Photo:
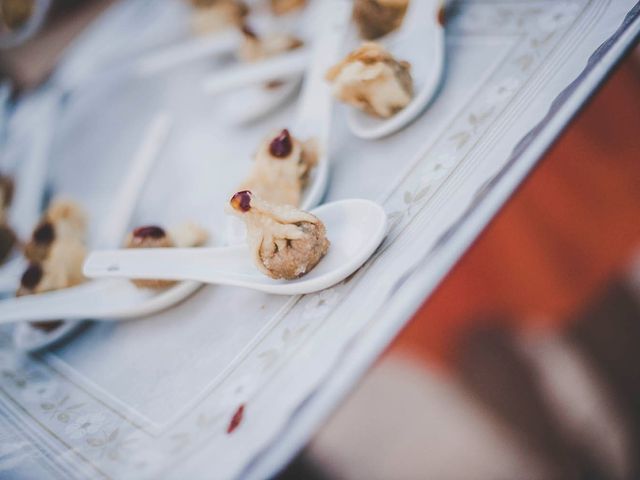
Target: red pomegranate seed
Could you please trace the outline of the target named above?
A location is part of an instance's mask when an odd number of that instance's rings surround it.
[[[230,434],[237,429],[241,422],[242,422],[244,413],[245,405],[241,404],[236,411],[232,417],[230,422],[227,428],[227,434]]]

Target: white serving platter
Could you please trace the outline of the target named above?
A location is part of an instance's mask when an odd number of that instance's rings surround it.
[[[638,8],[633,1],[566,0],[518,2],[481,1],[461,2],[447,32],[447,69],[441,94],[426,113],[403,132],[373,143],[355,139],[346,128],[344,108],[335,112],[331,146],[332,168],[327,200],[358,197],[381,201],[391,217],[391,230],[385,243],[367,265],[344,283],[314,295],[284,298],[227,287],[205,287],[188,301],[158,315],[123,324],[92,324],[71,341],[35,356],[21,357],[13,348],[9,331],[0,330],[0,433],[8,446],[28,445],[27,454],[0,457],[0,467],[34,476],[130,478],[266,478],[279,469],[301,446],[428,295],[504,202],[639,33]],[[219,119],[214,99],[198,95],[194,86],[211,65],[195,62],[176,74],[142,81],[115,76],[75,90],[64,106],[52,151],[54,188],[79,196],[97,217],[109,207],[109,196],[149,109],[167,108],[175,112],[176,128],[141,199],[135,222],[172,224],[188,216],[223,236],[223,204],[248,169],[253,148],[269,130],[286,126],[294,111],[293,104],[258,122],[236,128]],[[228,425],[242,404],[245,412],[236,430],[228,434]],[[108,14],[118,19],[118,5]]]

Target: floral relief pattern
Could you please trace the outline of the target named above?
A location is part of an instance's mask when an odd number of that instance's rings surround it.
[[[293,308],[216,389],[214,394],[175,425],[155,436],[150,435],[119,415],[103,406],[77,387],[67,384],[50,369],[39,367],[36,361],[15,360],[21,356],[13,352],[8,328],[0,329],[0,409],[5,395],[17,399],[32,416],[45,425],[60,439],[69,446],[68,460],[72,463],[74,454],[89,459],[109,474],[134,470],[139,478],[151,478],[163,467],[215,437],[225,439],[225,429],[231,414],[241,404],[247,403],[250,409],[252,400],[263,384],[322,324],[335,310],[349,290],[348,281],[334,287],[302,298]],[[559,36],[558,31],[569,28],[584,8],[585,2],[547,2],[546,6],[519,4],[506,4],[497,8],[487,8],[480,3],[470,5],[469,11],[452,22],[453,35],[468,32],[519,32],[523,39],[487,82],[482,94],[465,107],[442,136],[421,155],[410,174],[386,203],[392,226],[388,241],[392,241],[429,201],[463,162],[472,150],[475,142],[484,135],[523,86],[530,73],[543,61],[548,51]]]
[[[41,410],[47,414],[50,418],[67,425],[74,420],[76,413],[86,404],[82,403],[72,403],[68,394],[59,399],[54,401],[47,401],[40,403]],[[70,436],[70,438],[75,439],[80,438],[75,436]],[[70,433],[68,429],[65,432]]]
[[[417,168],[407,182],[408,188],[404,190],[401,197],[391,202],[392,209],[389,215],[395,229],[401,230],[401,226],[409,222],[415,211],[428,202],[430,197],[462,161],[477,139],[482,137],[493,120],[500,115],[503,109],[515,96],[522,86],[528,71],[544,59],[552,42],[560,29],[568,27],[575,19],[584,5],[575,2],[561,3],[556,2],[552,5],[527,7],[519,9],[505,6],[493,9],[482,8],[481,4],[472,7],[460,19],[454,20],[454,30],[468,32],[484,32],[488,26],[508,30],[515,29],[528,34],[504,68],[504,72],[487,85],[475,101],[467,115],[459,119],[451,128],[451,132],[437,143],[420,161],[424,165]]]
[[[83,414],[65,422],[68,423],[65,431],[70,439],[78,439],[95,435],[100,431],[106,419],[104,415],[99,413],[94,413],[90,414]],[[82,406],[82,404],[78,404],[77,407]],[[69,397],[65,397],[66,400]]]

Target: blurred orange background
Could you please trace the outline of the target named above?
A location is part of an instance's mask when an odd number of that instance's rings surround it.
[[[305,451],[282,474],[280,478],[351,479],[453,479],[457,480],[534,479],[640,479],[640,324],[640,55],[638,51],[630,53],[571,124],[509,201],[381,357],[317,433]]]
[[[458,332],[481,317],[498,314],[526,327],[542,323],[560,327],[582,308],[590,296],[627,267],[640,245],[640,57],[636,51],[624,61],[541,161],[539,165],[414,317],[389,349],[388,355],[409,353],[433,365],[444,365]]]

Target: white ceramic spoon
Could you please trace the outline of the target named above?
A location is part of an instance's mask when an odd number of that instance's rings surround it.
[[[220,112],[230,125],[241,126],[258,120],[265,117],[279,108],[292,97],[298,91],[301,79],[301,75],[292,79],[279,81],[270,86],[266,84],[249,86],[247,87],[228,91],[216,98],[216,109]]]
[[[351,4],[343,0],[325,0],[313,4],[307,16],[316,20],[313,25],[313,47],[305,47],[254,63],[240,63],[210,75],[203,80],[203,89],[206,94],[219,95],[222,99],[226,98],[227,103],[232,103],[240,114],[242,122],[250,121],[274,110],[290,97],[295,91],[304,74],[309,73],[313,63],[322,62],[324,71],[318,71],[323,77],[326,70],[336,61],[347,26],[351,11]],[[268,92],[264,90],[263,85],[272,81],[282,82],[281,88]],[[236,114],[229,117],[236,123]]]
[[[241,62],[216,69],[219,73],[212,74],[214,79],[218,75],[222,77],[222,88],[216,86],[214,82],[212,93],[225,92],[217,100],[217,108],[228,111],[223,116],[233,125],[242,125],[260,119],[275,110],[283,104],[296,92],[300,82],[300,74],[293,78],[281,77],[278,87],[266,89],[265,84],[270,82],[271,78],[261,84],[253,82],[242,82],[230,92],[225,86],[229,80],[233,84],[237,74],[236,69],[240,68],[240,73],[248,64]],[[147,76],[157,74],[188,62],[205,58],[210,59],[232,54],[237,51],[243,40],[240,32],[233,28],[223,32],[189,40],[148,55],[137,61],[134,70],[138,76]],[[264,11],[257,17],[252,13],[251,25],[260,27],[260,31],[301,31],[296,33],[307,33],[306,29],[295,28],[290,22],[296,18],[303,26],[312,12],[310,6],[305,15],[296,12],[287,18],[276,18]],[[252,11],[266,10],[266,6],[260,3]],[[283,26],[283,19],[287,24]]]
[[[202,82],[202,87],[205,94],[216,95],[224,93],[230,90],[253,86],[273,80],[288,80],[299,78],[309,63],[312,54],[307,46],[259,61],[248,63],[239,63],[207,76]]]
[[[124,277],[177,279],[230,285],[254,289],[271,293],[288,295],[309,293],[326,288],[341,281],[353,273],[372,255],[387,234],[387,217],[382,207],[372,201],[355,199],[340,201],[324,205],[313,211],[325,224],[331,244],[329,252],[312,271],[302,278],[291,281],[277,281],[264,276],[251,261],[251,255],[246,245],[216,248],[176,249],[129,249],[95,252],[88,257],[83,273],[90,277]],[[56,318],[78,319],[123,320],[149,314],[172,305],[184,298],[183,285],[193,285],[193,281],[183,282],[163,295],[158,295],[151,291],[138,289],[129,282],[116,279],[102,279],[83,284],[72,289],[25,297],[20,303],[0,303],[0,323],[44,321]],[[141,295],[148,296],[148,302],[140,302]]]
[[[120,245],[125,234],[139,194],[169,132],[171,125],[171,118],[166,114],[159,114],[149,125],[142,142],[131,163],[130,170],[118,192],[114,196],[114,203],[101,227],[100,244],[105,248],[112,248]],[[128,292],[128,296],[122,300],[132,314],[139,312],[143,314],[162,309],[171,304],[185,298],[199,288],[199,284],[192,282],[186,282],[160,293],[131,288],[127,281],[110,282],[122,290]],[[53,313],[58,302],[65,303],[88,291],[100,291],[102,287],[93,281],[82,285],[58,291],[0,301],[0,312],[17,310],[28,312],[28,306],[35,302],[45,311]],[[28,351],[39,349],[59,341],[77,329],[83,322],[66,320],[56,328],[49,331],[33,327],[29,322],[18,325],[14,331],[14,341],[17,348]],[[54,320],[67,317],[46,315],[46,318],[34,317],[31,321]],[[113,301],[107,296],[100,300],[90,294],[95,303],[109,303]],[[78,316],[73,320],[82,320]]]
[[[294,58],[294,69],[297,73],[293,76],[283,75],[274,80],[272,74],[262,84],[255,81],[264,75],[260,71],[262,62],[248,64],[244,63],[229,67],[213,78],[207,93],[217,95],[217,104],[219,109],[224,109],[228,112],[224,116],[231,125],[243,125],[257,120],[274,111],[290,99],[297,90],[302,78],[301,71],[309,56],[296,54]],[[270,88],[266,85],[274,81],[279,84],[274,88]],[[290,60],[286,56],[285,61]]]
[[[427,107],[436,93],[443,77],[445,57],[445,41],[442,10],[444,6],[443,0],[411,0],[402,27],[398,30],[379,40],[397,59],[409,61],[412,66],[412,74],[414,81],[414,97],[406,107],[388,119],[376,118],[356,109],[350,109],[348,116],[348,124],[353,134],[363,139],[375,139],[384,137],[394,133],[403,128],[418,117]]]
[[[9,210],[9,223],[20,239],[28,238],[33,227],[41,215],[43,198],[46,185],[49,154],[56,119],[59,112],[60,98],[57,92],[52,89],[44,89],[38,93],[22,101],[12,115],[10,138],[2,145],[3,161],[3,168],[14,172],[14,180],[16,184],[14,198]],[[16,249],[6,263],[0,266],[0,294],[15,294],[20,277],[26,266],[26,262]],[[5,127],[9,120],[6,116],[2,119]],[[33,125],[38,125],[38,129],[33,132]]]
[[[234,108],[233,112],[229,117],[230,122],[234,125],[241,126],[259,120],[276,111],[288,101],[294,97],[299,90],[301,82],[301,78],[275,83],[271,85],[265,85],[242,90],[225,95],[231,103],[230,104],[241,108]],[[242,110],[243,103],[247,108]]]
[[[29,330],[23,330],[17,338],[17,346],[23,350],[35,350],[57,342],[80,326],[87,319],[111,321],[141,317],[168,308],[190,296],[201,284],[197,282],[186,281],[159,293],[151,289],[141,289],[136,287],[129,281],[120,279],[92,280],[71,289],[54,291],[32,296],[21,297],[19,302],[0,302],[0,324],[22,322],[16,326],[16,330],[29,325]],[[61,325],[49,332],[31,327],[30,323],[36,321],[49,321],[61,318],[66,319]]]
[[[329,173],[329,140],[333,102],[330,87],[324,80],[325,72],[336,60],[346,33],[351,13],[351,4],[346,0],[324,0],[321,18],[323,23],[318,29],[313,45],[310,60],[305,60],[306,72],[295,119],[290,129],[296,137],[305,140],[312,138],[316,139],[319,151],[317,164],[312,171],[301,201],[300,207],[305,210],[312,208],[319,204],[327,188]],[[242,243],[245,238],[244,224],[235,217],[229,217],[227,224],[227,241],[231,244]],[[295,51],[282,56],[299,55]]]
[[[319,204],[327,188],[329,172],[329,141],[333,103],[331,89],[325,80],[325,73],[336,60],[345,37],[351,14],[352,6],[350,1],[344,0],[324,0],[322,13],[323,25],[319,30],[313,43],[310,63],[307,67],[304,77],[304,85],[302,90],[296,115],[291,130],[295,137],[305,139],[316,138],[319,150],[317,165],[312,171],[309,181],[301,202],[301,209],[309,209]]]
[[[188,39],[172,45],[160,48],[144,55],[137,59],[133,68],[136,75],[145,77],[162,73],[194,61],[205,59],[211,59],[232,54],[237,51],[243,40],[242,34],[236,28],[230,28],[226,30],[205,35],[191,35]],[[301,30],[301,33],[306,33],[306,26],[314,20],[313,4],[302,11],[297,11],[283,17],[274,17],[261,1],[254,5],[250,5],[251,12],[250,21],[252,26],[257,26],[260,31],[292,31]]]
[[[332,202],[313,210],[313,214],[322,220],[326,227],[331,246],[328,253],[313,270],[301,278],[288,281],[271,279],[260,272],[252,262],[252,256],[247,245],[215,248],[177,249],[128,249],[92,252],[84,264],[84,274],[90,277],[116,277],[175,280],[193,280],[201,282],[237,286],[274,294],[291,295],[310,293],[327,288],[343,280],[357,270],[373,254],[387,233],[387,217],[382,207],[375,202],[359,199]],[[91,299],[87,298],[84,302],[91,308]]]
[[[261,118],[274,111],[288,100],[296,92],[302,77],[301,73],[308,60],[308,51],[304,51],[288,53],[274,58],[276,65],[281,65],[284,75],[275,77],[272,73],[273,64],[268,60],[252,63],[243,63],[228,67],[223,71],[205,80],[204,87],[206,94],[217,95],[217,100],[220,108],[225,108],[229,113],[225,115],[230,124],[237,125],[245,124]],[[267,88],[267,84],[275,80],[279,85],[275,88]],[[285,73],[290,70],[294,70],[293,76]],[[259,82],[260,78],[265,78],[264,82]],[[265,63],[267,75],[264,74]]]
[[[134,67],[134,71],[137,76],[146,77],[158,74],[192,61],[204,58],[213,58],[232,53],[241,43],[242,35],[233,28],[219,33],[200,37],[195,37],[185,42],[170,46],[160,51],[148,54],[138,60]]]

